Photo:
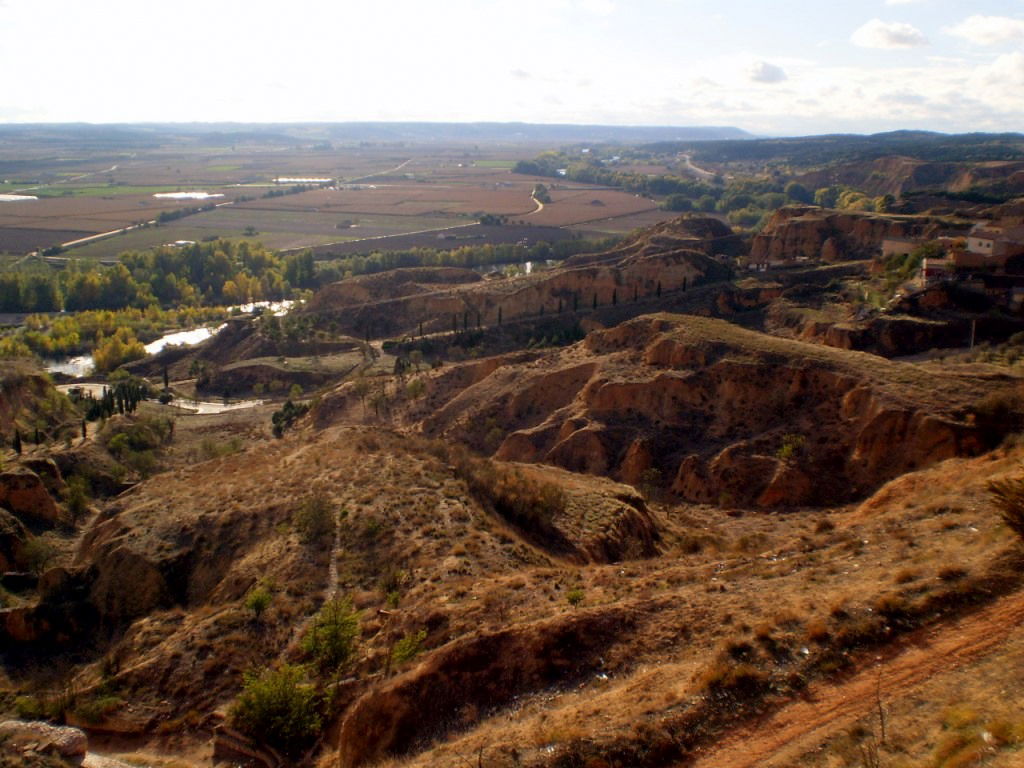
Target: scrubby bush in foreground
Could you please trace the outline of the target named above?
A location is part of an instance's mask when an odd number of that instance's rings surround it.
[[[989,489],[993,497],[993,501],[1000,511],[1003,522],[1024,541],[1024,477],[1020,478],[1008,479],[989,483]]]
[[[294,666],[284,666],[279,669],[271,669],[246,674],[244,688],[231,710],[231,720],[234,726],[247,735],[291,755],[297,754],[310,745],[320,731],[321,723],[315,690],[305,682],[301,669]]]

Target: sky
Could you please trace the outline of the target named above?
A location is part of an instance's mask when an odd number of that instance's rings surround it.
[[[760,2],[753,0],[341,0],[0,0],[0,122],[85,122],[506,121],[632,125],[730,125],[761,135],[804,135],[837,131],[862,133],[898,129],[950,131],[1024,131],[1024,0],[892,0]]]

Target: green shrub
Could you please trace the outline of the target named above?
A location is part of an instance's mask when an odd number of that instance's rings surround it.
[[[276,411],[272,414],[272,429],[274,436],[279,438],[283,436],[284,432],[297,420],[306,414],[310,408],[309,404],[303,403],[294,403],[290,398],[284,404],[280,410]]]
[[[244,688],[232,708],[230,713],[232,724],[242,732],[249,736],[294,756],[310,745],[320,731],[321,723],[315,690],[306,683],[301,668],[287,665],[275,670],[271,669],[245,674]]]
[[[583,601],[585,596],[583,588],[575,588],[568,591],[566,595],[567,602],[574,608],[578,607]]]
[[[95,724],[103,722],[107,717],[123,705],[123,700],[116,696],[100,696],[75,702],[74,711],[85,723]]]
[[[227,456],[241,451],[243,446],[241,439],[237,437],[233,437],[222,443],[216,441],[210,438],[205,438],[201,441],[199,451],[201,460],[207,460]]]
[[[67,488],[65,492],[65,499],[68,511],[74,520],[80,519],[88,510],[90,498],[89,495],[89,484],[86,478],[79,475],[74,475],[67,481]]]
[[[53,545],[48,541],[41,537],[35,537],[26,542],[23,552],[29,570],[37,574],[42,574],[56,557],[56,551]]]
[[[335,520],[333,505],[325,490],[316,488],[304,501],[293,517],[293,522],[303,542],[308,544],[317,542],[324,544],[329,542],[329,536],[334,532]]]
[[[802,449],[805,443],[805,439],[803,435],[795,434],[787,434],[783,436],[782,444],[776,453],[776,457],[782,461],[788,461],[796,457]]]
[[[410,634],[404,636],[394,644],[391,654],[392,663],[397,667],[413,659],[421,653],[423,649],[423,644],[427,634],[425,630],[420,631]]]
[[[342,668],[350,661],[354,653],[359,633],[360,612],[354,609],[350,598],[335,598],[323,606],[315,618],[303,641],[304,650],[311,655],[319,668],[324,671]]]
[[[46,714],[44,702],[38,696],[20,696],[15,699],[14,705],[16,712],[19,718],[26,720],[37,720],[45,718]]]
[[[270,590],[266,586],[261,584],[250,590],[245,599],[245,607],[253,613],[254,619],[258,622],[273,600],[273,596]]]

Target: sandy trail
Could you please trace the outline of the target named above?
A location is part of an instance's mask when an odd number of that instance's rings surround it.
[[[805,697],[735,731],[723,740],[700,751],[684,764],[693,768],[767,768],[793,765],[799,757],[811,751],[832,734],[877,711],[877,694],[880,689],[883,707],[886,699],[906,696],[912,689],[931,678],[953,670],[998,649],[1010,635],[1024,630],[1024,591],[1005,597],[992,605],[952,623],[932,627],[910,636],[873,666],[864,669],[837,685],[821,683],[810,686]]]

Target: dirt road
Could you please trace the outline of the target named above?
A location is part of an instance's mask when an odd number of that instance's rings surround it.
[[[732,733],[722,741],[706,748],[685,764],[691,768],[765,768],[789,766],[830,736],[877,710],[877,693],[879,689],[883,705],[887,698],[903,697],[930,678],[948,672],[997,650],[1011,634],[1024,632],[1024,592],[1011,595],[984,609],[950,624],[943,624],[909,636],[874,665],[864,669],[839,685],[817,684],[810,686],[806,697]]]

